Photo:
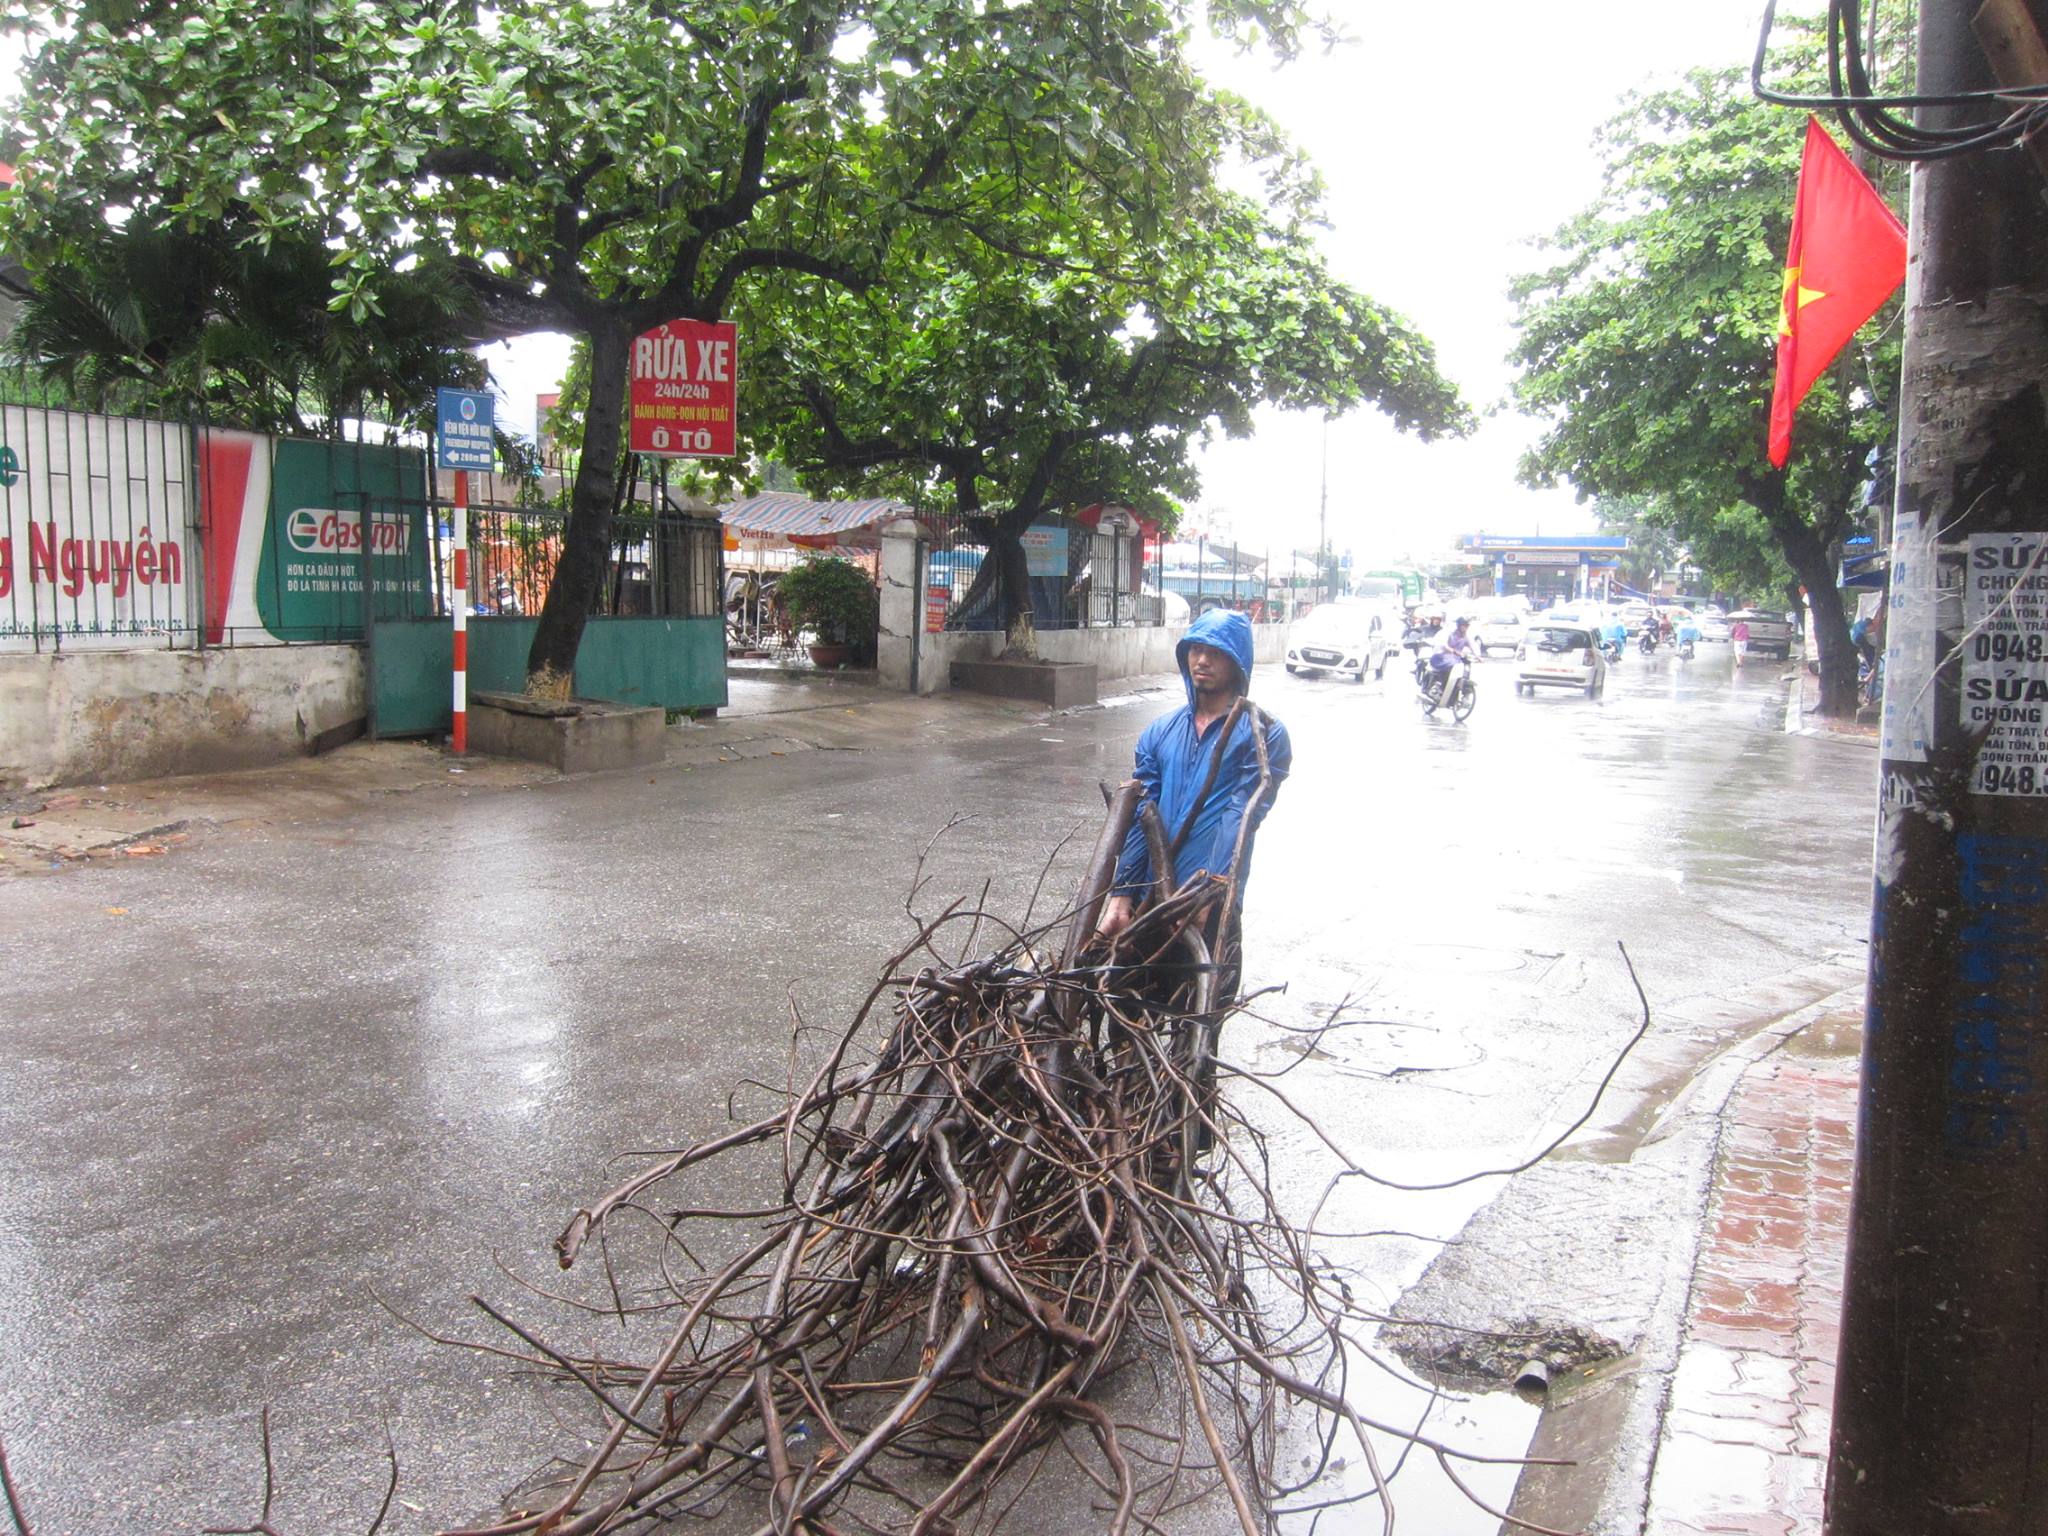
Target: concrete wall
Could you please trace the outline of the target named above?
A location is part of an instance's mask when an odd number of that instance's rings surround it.
[[[993,632],[922,633],[923,608],[916,577],[915,523],[905,520],[883,529],[878,668],[882,685],[910,692],[914,670],[916,692],[927,695],[950,687],[950,663],[956,659],[992,659],[1000,652],[1005,637]],[[1099,681],[1176,672],[1175,650],[1185,625],[1038,631],[1037,640],[1041,657],[1054,662],[1094,662]],[[1285,625],[1254,625],[1256,660],[1263,662],[1279,661],[1284,651]]]
[[[364,664],[360,647],[302,645],[205,650],[155,650],[0,656],[0,788],[140,778],[256,765],[310,752],[323,732],[343,733],[366,715]]]

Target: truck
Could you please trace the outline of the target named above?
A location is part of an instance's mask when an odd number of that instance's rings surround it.
[[[1751,609],[1742,609],[1728,615],[1727,622],[1731,628],[1739,621],[1747,623],[1749,630],[1748,646],[1751,652],[1784,660],[1789,659],[1799,636],[1798,628],[1781,613],[1769,613]]]

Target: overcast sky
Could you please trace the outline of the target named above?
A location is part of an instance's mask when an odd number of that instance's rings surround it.
[[[1744,62],[1753,50],[1763,0],[1468,0],[1454,8],[1364,0],[1330,0],[1356,42],[1280,68],[1216,48],[1204,54],[1210,76],[1268,109],[1309,153],[1329,184],[1327,250],[1340,275],[1413,320],[1438,346],[1440,364],[1482,412],[1502,400],[1511,374],[1503,358],[1512,342],[1506,285],[1535,259],[1527,244],[1585,205],[1598,187],[1590,136],[1625,91],[1692,66]],[[1328,540],[1367,563],[1438,552],[1460,532],[1572,532],[1592,525],[1569,491],[1533,492],[1516,485],[1513,468],[1534,427],[1515,414],[1493,416],[1471,440],[1423,446],[1396,433],[1377,416],[1362,412],[1333,423],[1328,432]],[[1251,549],[1315,546],[1321,478],[1322,421],[1272,412],[1252,439],[1215,445],[1202,455],[1204,491],[1193,521]],[[507,395],[506,426],[530,431],[532,396],[557,378],[567,347],[535,338],[489,354]]]

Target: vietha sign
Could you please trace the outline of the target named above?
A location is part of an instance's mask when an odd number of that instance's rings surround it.
[[[737,326],[730,323],[678,319],[637,336],[632,348],[629,378],[629,448],[633,452],[672,457],[725,457],[736,453]]]

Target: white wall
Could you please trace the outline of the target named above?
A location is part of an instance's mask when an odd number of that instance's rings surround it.
[[[1122,678],[1176,673],[1176,648],[1186,625],[1037,631],[1038,653],[1049,662],[1095,662],[1099,683]],[[1005,636],[994,632],[951,632],[923,636],[917,663],[917,692],[923,695],[950,687],[950,663],[956,659],[993,659],[1002,649]],[[1257,662],[1280,660],[1284,650],[1285,625],[1254,625],[1254,652]],[[909,689],[909,645],[903,642],[894,669],[885,658],[882,675],[883,684]]]
[[[918,588],[916,544],[918,524],[906,518],[883,527],[877,671],[884,686],[910,691],[925,695],[948,688],[953,659],[992,660],[1002,649],[1005,637],[995,632],[923,633],[922,595]],[[1036,639],[1040,656],[1052,662],[1094,662],[1099,681],[1177,672],[1176,648],[1186,625],[1038,631]],[[1284,653],[1285,624],[1254,625],[1254,656],[1260,662],[1278,661]]]
[[[321,733],[362,720],[366,714],[365,674],[361,647],[297,645],[204,650],[160,650],[0,656],[0,788],[152,777],[256,765],[310,752]]]

